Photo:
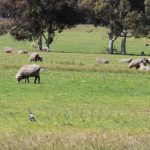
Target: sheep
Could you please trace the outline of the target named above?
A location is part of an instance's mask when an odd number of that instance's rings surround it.
[[[145,43],[144,46],[149,46],[149,43]]]
[[[44,47],[42,50],[45,52],[50,52],[49,48],[48,47]]]
[[[26,65],[20,68],[16,75],[17,83],[18,83],[23,79],[25,79],[25,84],[27,79],[28,83],[30,83],[29,78],[30,77],[35,77],[35,81],[34,82],[35,84],[38,78],[38,83],[40,83],[40,71],[41,67],[39,65],[35,64],[30,64],[32,65]]]
[[[140,68],[138,68],[142,71],[150,71],[150,67],[146,66],[145,65],[144,63],[140,63]]]
[[[142,58],[144,59],[136,59],[131,61],[128,66],[130,69],[134,67],[137,69],[139,68],[141,63],[144,63],[145,65],[150,62],[149,61],[147,58]]]
[[[23,54],[27,54],[28,52],[28,50],[23,50],[22,52]]]
[[[119,62],[122,63],[130,63],[132,60],[132,58],[127,58],[129,59],[120,59]]]
[[[19,49],[18,54],[27,54],[29,52],[26,50],[20,50]]]
[[[108,64],[109,62],[109,60],[105,58],[96,58],[96,63],[104,64]]]
[[[13,52],[13,48],[7,47],[5,47],[5,53],[12,53]]]
[[[30,62],[34,61],[37,62],[38,61],[43,62],[43,57],[41,56],[39,56],[39,54],[35,52],[36,53],[32,53],[30,56],[29,60]]]

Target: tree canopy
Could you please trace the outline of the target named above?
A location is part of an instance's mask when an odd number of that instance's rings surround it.
[[[132,36],[138,37],[144,35],[144,36],[148,35],[149,27],[148,11],[149,9],[149,0],[81,0],[81,4],[87,5],[87,6],[91,11],[92,16],[94,16],[94,23],[97,27],[98,25],[102,26],[106,26],[109,29],[108,33],[109,39],[109,45],[108,52],[112,54],[113,53],[113,44],[117,37],[122,36],[126,36],[129,31]],[[121,51],[121,53],[125,55],[125,50],[122,46]]]
[[[105,26],[110,30],[108,31],[109,41],[108,52],[112,54],[114,53],[113,49],[113,45],[118,36],[122,36],[124,41],[122,41],[123,46],[121,46],[121,53],[125,55],[125,42],[128,31],[133,36],[137,37],[144,36],[150,36],[150,0],[0,0],[0,14],[3,18],[0,21],[0,34],[4,34],[8,32],[18,40],[29,40],[38,39],[39,43],[39,49],[42,49],[42,35],[46,41],[48,47],[52,42],[56,31],[61,32],[66,28],[70,28],[80,22],[84,22],[87,18],[91,19],[95,26]]]
[[[55,31],[61,32],[64,30],[62,29],[73,27],[78,21],[78,14],[77,4],[76,0],[4,0],[0,2],[0,10],[2,10],[1,15],[2,13],[5,18],[10,18],[14,20],[14,22],[11,27],[10,33],[18,40],[26,40],[24,39],[32,40],[34,37],[35,39],[40,38],[40,40],[43,35],[47,43],[47,47],[53,40],[53,36],[54,38]],[[48,32],[48,37],[46,38],[44,34],[44,33]]]

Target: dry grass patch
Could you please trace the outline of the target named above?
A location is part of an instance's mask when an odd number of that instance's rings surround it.
[[[5,149],[16,149],[14,150],[21,149],[34,149],[39,150],[43,149],[60,150],[67,150],[65,149],[73,150],[77,150],[75,149],[82,150],[94,150],[99,149],[114,150],[118,149],[139,150],[148,150],[150,146],[150,134],[145,132],[145,133],[131,133],[126,132],[122,133],[118,131],[117,132],[113,131],[97,131],[93,132],[89,131],[75,132],[71,132],[65,131],[67,132],[60,132],[54,133],[56,132],[36,134],[29,133],[23,136],[21,135],[19,136],[15,134],[13,135],[9,135],[2,140],[1,140],[0,144],[0,148],[4,150]]]

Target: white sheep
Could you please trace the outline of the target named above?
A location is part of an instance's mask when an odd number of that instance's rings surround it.
[[[16,75],[17,83],[23,79],[25,79],[25,83],[27,79],[28,83],[29,83],[29,77],[35,77],[35,81],[34,82],[35,84],[38,78],[38,83],[40,83],[40,71],[41,67],[40,66],[35,64],[30,64],[32,65],[26,65],[20,68]]]
[[[96,63],[104,64],[108,64],[109,62],[109,60],[105,58],[96,58]]]
[[[149,43],[145,43],[144,46],[149,46]]]
[[[49,48],[48,47],[44,47],[42,50],[45,52],[50,52]]]
[[[19,49],[18,54],[27,54],[29,52],[26,50],[20,50]]]
[[[5,53],[12,53],[13,52],[13,48],[9,47],[5,47]]]
[[[150,67],[146,66],[145,65],[144,63],[140,63],[140,68],[138,68],[142,71],[150,71]]]
[[[131,61],[128,66],[130,69],[134,67],[137,69],[140,68],[140,64],[143,63],[146,65],[148,62],[149,64],[149,60],[146,58],[142,58],[144,59],[136,59]]]

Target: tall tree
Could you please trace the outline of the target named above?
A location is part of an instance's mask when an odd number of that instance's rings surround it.
[[[72,27],[77,23],[78,19],[78,9],[77,0],[20,0],[22,1],[16,0],[2,0],[4,1],[0,3],[3,8],[3,12],[6,16],[10,15],[12,19],[13,18],[15,22],[15,26],[12,27],[10,31],[11,35],[13,36],[18,40],[24,40],[26,39],[30,40],[34,39],[38,39],[39,49],[42,50],[42,35],[46,41],[47,46],[49,47],[49,46],[52,42],[56,31],[61,32],[63,31],[63,29]],[[7,10],[6,4],[11,4],[11,9],[9,6],[9,10],[13,9],[14,10],[10,12],[7,12],[8,8]],[[47,33],[47,37],[45,36],[46,34],[44,33]]]
[[[113,46],[116,39],[120,36],[122,37],[121,48],[121,54],[126,54],[126,39],[128,31],[130,30],[133,36],[138,37],[136,36],[140,36],[140,32],[143,34],[145,32],[143,27],[142,29],[142,24],[143,26],[145,21],[144,10],[145,5],[144,4],[144,0],[87,0],[88,7],[92,10],[95,16],[95,24],[98,25],[105,26],[109,29],[108,34],[109,40],[108,51],[111,55],[112,54],[114,53]]]

